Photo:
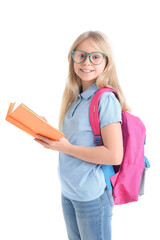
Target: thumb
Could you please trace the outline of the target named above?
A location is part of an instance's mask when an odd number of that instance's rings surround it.
[[[40,116],[41,118],[47,122],[46,118],[44,116]]]

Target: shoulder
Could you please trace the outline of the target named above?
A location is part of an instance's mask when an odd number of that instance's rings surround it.
[[[118,100],[113,92],[106,92],[104,93],[103,93],[100,99],[99,104],[99,108],[103,108],[104,106],[111,105],[115,107],[120,108],[121,111],[121,106]]]
[[[101,129],[104,126],[114,122],[121,122],[121,106],[119,102],[114,93],[110,92],[105,92],[101,97],[99,103],[99,114]]]

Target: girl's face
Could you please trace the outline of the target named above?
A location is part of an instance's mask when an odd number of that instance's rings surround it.
[[[95,65],[90,62],[89,57],[88,55],[86,59],[83,63],[78,64],[74,62],[74,69],[75,73],[79,76],[82,81],[82,88],[84,84],[87,84],[87,86],[91,86],[96,80],[99,75],[103,72],[107,63],[107,59],[108,58],[104,57],[103,62],[99,65]],[[79,50],[89,53],[97,51],[99,52],[103,52],[97,45],[93,39],[89,38],[85,40],[80,44],[79,44],[76,50]]]

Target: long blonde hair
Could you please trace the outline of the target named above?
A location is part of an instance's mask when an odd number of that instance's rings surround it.
[[[77,100],[79,92],[79,88],[81,85],[81,80],[76,74],[74,70],[74,64],[72,58],[71,51],[73,51],[77,48],[80,43],[89,38],[90,38],[95,41],[103,53],[107,54],[108,58],[108,62],[103,72],[97,77],[96,82],[98,88],[108,87],[113,89],[116,90],[121,106],[122,110],[129,111],[129,107],[127,105],[125,98],[118,80],[115,64],[109,40],[106,35],[98,31],[89,31],[80,35],[75,41],[71,47],[68,55],[69,67],[68,79],[64,90],[61,106],[59,118],[59,129],[61,130],[64,117],[70,105],[73,101],[73,100]]]

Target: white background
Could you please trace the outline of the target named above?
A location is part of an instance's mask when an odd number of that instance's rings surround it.
[[[54,239],[67,240],[66,232],[61,209],[60,192],[60,185],[57,172],[58,160],[58,153],[43,148],[34,141],[31,137],[4,120],[10,102],[23,102],[38,114],[46,117],[50,124],[58,128],[58,117],[61,99],[68,72],[68,65],[67,56],[69,49],[76,37],[84,31],[93,30],[99,30],[108,35],[112,43],[119,79],[129,104],[132,108],[132,112],[140,117],[145,123],[147,130],[147,139],[146,152],[151,164],[151,168],[147,173],[147,181],[145,195],[136,203],[115,207],[113,221],[113,240],[154,239],[160,239],[159,228],[159,216],[160,212],[159,203],[159,176],[160,160],[159,147],[160,129],[159,125],[160,117],[159,109],[160,57],[160,45],[159,24],[160,20],[158,0],[135,0],[89,1],[83,0],[79,1],[69,0],[65,1],[33,0],[13,0],[1,0],[0,5],[0,240],[49,240]]]

